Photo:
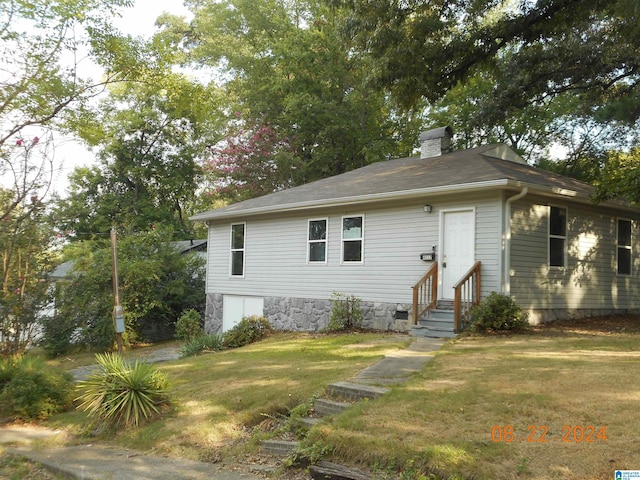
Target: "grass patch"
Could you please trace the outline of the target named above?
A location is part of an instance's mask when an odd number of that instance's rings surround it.
[[[603,480],[612,478],[616,469],[640,469],[640,445],[633,441],[637,436],[635,419],[640,398],[637,374],[640,368],[640,329],[614,328],[604,333],[588,328],[570,330],[551,327],[520,335],[462,337],[445,345],[424,370],[379,399],[362,402],[310,430],[304,449],[322,454],[324,459],[355,465],[385,475],[392,472],[404,479],[421,478],[494,480],[537,479]],[[391,351],[404,346],[410,339],[371,333],[331,335],[278,334],[242,348],[211,353],[157,365],[171,377],[176,408],[163,419],[137,429],[129,429],[98,439],[149,452],[213,461],[225,461],[256,450],[250,441],[252,426],[283,413],[323,393],[329,383],[347,380]],[[607,440],[592,438],[593,442],[562,442],[566,427],[606,427]],[[77,413],[56,416],[55,427],[77,429],[83,414]],[[513,427],[514,441],[493,442],[491,434],[493,427]],[[539,441],[544,427],[548,442]]]
[[[500,337],[467,337],[447,344],[419,376],[376,401],[342,415],[333,422],[311,432],[308,442],[321,440],[334,446],[334,457],[370,465],[374,463],[418,466],[424,473],[444,472],[454,478],[501,479],[523,478],[540,479],[564,478],[573,479],[611,479],[615,469],[633,469],[640,465],[640,447],[629,440],[636,437],[636,423],[630,420],[636,416],[640,394],[636,378],[640,365],[640,354],[637,350],[639,335],[622,336],[566,335],[554,337],[532,334]],[[493,426],[513,428],[514,440],[494,442],[491,435]],[[606,441],[595,437],[604,425],[607,435]],[[585,442],[588,426],[595,428],[589,442]]]

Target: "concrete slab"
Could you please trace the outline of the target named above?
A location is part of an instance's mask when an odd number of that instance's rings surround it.
[[[40,450],[32,450],[24,448],[6,448],[7,452],[15,455],[19,455],[41,464],[51,471],[76,479],[89,480],[192,480],[216,479],[221,480],[256,480],[262,477],[243,473],[223,470],[213,464],[193,461],[185,459],[146,455],[130,450],[89,445]]]

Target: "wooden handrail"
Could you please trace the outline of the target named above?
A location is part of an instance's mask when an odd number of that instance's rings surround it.
[[[419,319],[424,315],[432,308],[436,307],[437,297],[437,281],[438,265],[435,261],[424,276],[412,287],[413,291],[413,324],[416,325]]]
[[[463,330],[464,323],[467,319],[470,310],[472,306],[476,305],[480,302],[481,282],[481,262],[477,261],[461,278],[454,286],[454,331],[458,333]]]

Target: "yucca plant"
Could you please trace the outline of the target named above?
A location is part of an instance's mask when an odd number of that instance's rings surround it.
[[[119,354],[96,354],[98,368],[87,379],[79,382],[77,387],[81,393],[76,400],[81,402],[78,408],[83,410],[98,424],[105,427],[124,426],[137,426],[144,420],[148,420],[160,414],[161,407],[169,404],[169,382],[167,377],[150,364],[138,361],[132,362],[125,362]]]

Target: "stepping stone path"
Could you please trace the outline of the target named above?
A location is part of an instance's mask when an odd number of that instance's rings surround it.
[[[408,380],[410,376],[422,370],[425,364],[433,358],[436,351],[446,342],[442,339],[418,338],[408,348],[392,353],[379,362],[363,370],[354,378],[353,382],[337,382],[328,386],[326,398],[314,399],[314,417],[306,417],[299,419],[299,423],[308,429],[321,422],[323,417],[341,413],[356,402],[368,399],[375,399],[387,393],[389,389],[379,385],[391,385],[401,383]],[[308,468],[312,477],[317,480],[368,480],[371,476],[361,471],[328,462],[321,462]],[[261,442],[261,447],[264,451],[273,455],[288,456],[292,454],[299,445],[298,441],[270,439]]]

